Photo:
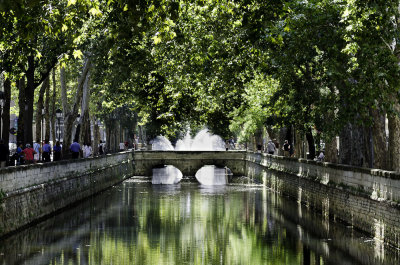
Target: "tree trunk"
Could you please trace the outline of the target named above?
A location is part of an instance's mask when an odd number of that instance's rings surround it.
[[[81,128],[80,143],[83,144],[91,144],[91,126],[90,115],[89,111],[90,91],[90,71],[89,71],[86,77],[85,83],[84,83],[82,96],[81,115]]]
[[[373,167],[376,168],[383,169],[387,169],[387,165],[386,156],[388,151],[387,148],[387,140],[385,128],[385,119],[386,121],[385,115],[383,115],[376,110],[372,110],[372,115],[374,122],[372,129],[373,143],[374,156]]]
[[[98,147],[100,139],[100,134],[99,127],[97,123],[95,118],[93,118],[92,121],[94,125],[94,132],[93,149],[93,153],[96,155],[98,155]]]
[[[300,132],[299,130],[295,130],[295,138],[294,149],[295,151],[294,156],[298,158],[304,158],[303,150],[302,145],[303,147],[303,136]]]
[[[389,160],[390,170],[396,171],[400,171],[400,119],[398,115],[397,114],[393,114],[388,116],[389,138],[389,156],[390,156]],[[400,113],[400,104],[396,101],[393,106],[396,113]]]
[[[337,140],[336,136],[329,141],[325,143],[325,161],[328,162],[334,163],[338,163],[337,146]]]
[[[312,129],[310,128],[308,128],[306,134],[306,138],[308,143],[309,149],[309,154],[307,158],[313,160],[315,157],[315,146],[314,139],[312,133]]]
[[[19,143],[24,143],[24,138],[25,132],[24,127],[24,123],[25,117],[24,119],[25,109],[25,77],[22,77],[18,82],[19,96],[18,100],[19,106],[18,124],[17,133],[17,143],[19,146]]]
[[[254,135],[254,151],[256,151],[256,152],[260,150],[260,151],[262,150],[263,140],[263,129],[258,127]]]
[[[106,122],[105,124],[106,138],[106,151],[109,152],[111,151],[111,139],[110,134],[111,136],[110,131],[110,122]]]
[[[279,140],[278,138],[279,144],[278,155],[284,155],[283,146],[285,140],[287,135],[287,128],[285,127],[281,128],[280,127],[279,136]]]
[[[36,106],[36,113],[35,117],[36,133],[35,138],[37,142],[41,142],[41,141],[45,140],[42,131],[42,129],[44,133],[45,128],[42,128],[42,123],[44,116],[42,113],[43,106],[43,102],[44,94],[46,90],[49,85],[49,80],[47,77],[42,84],[42,85],[39,91],[39,95],[38,100]]]
[[[26,71],[27,83],[27,84],[25,88],[25,103],[24,110],[25,108],[24,121],[24,142],[25,144],[30,143],[32,146],[33,138],[32,126],[33,118],[33,111],[34,113],[33,106],[34,102],[35,80],[35,71],[36,67],[35,66],[34,57],[32,56],[28,56],[28,70]]]
[[[106,143],[107,147],[107,151],[113,153],[117,151],[118,150],[117,135],[117,124],[116,120],[110,120],[110,121],[106,123],[106,136],[107,138]]]
[[[44,114],[45,122],[45,139],[50,140],[50,123],[51,125],[50,118],[50,77],[46,78],[47,82],[45,94],[45,116]],[[52,143],[55,144],[55,142]],[[54,142],[54,137],[53,140]]]
[[[52,72],[52,82],[53,88],[52,92],[51,109],[51,118],[50,116],[51,126],[52,128],[51,133],[54,145],[56,143],[56,139],[59,140],[61,140],[55,137],[57,137],[56,133],[56,129],[58,125],[58,123],[56,126],[56,111],[55,113],[56,107],[56,78],[55,74],[56,68],[54,68]]]
[[[362,167],[366,165],[368,161],[366,158],[368,152],[366,149],[366,137],[368,140],[368,134],[367,136],[364,128],[349,123],[349,124],[344,127],[340,135],[340,155],[339,159],[340,163],[345,164]]]
[[[84,64],[82,73],[78,81],[78,83],[74,102],[71,109],[69,105],[67,98],[67,90],[65,76],[65,70],[62,66],[60,70],[61,91],[61,95],[64,115],[64,130],[63,149],[63,153],[66,154],[72,142],[72,130],[74,122],[77,117],[78,113],[78,107],[81,103],[83,91],[83,86],[86,80],[87,75],[91,66],[91,62],[89,58],[87,58]]]
[[[5,81],[4,79],[4,105],[2,111],[2,138],[3,140],[6,145],[9,141],[10,118],[10,113],[11,93],[11,83],[10,79],[6,79]]]

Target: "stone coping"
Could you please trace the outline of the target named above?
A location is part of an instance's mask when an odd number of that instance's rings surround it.
[[[391,171],[379,169],[359,167],[349,165],[341,164],[337,164],[328,162],[324,162],[312,160],[301,158],[289,157],[273,155],[263,153],[247,152],[249,153],[258,154],[267,157],[272,157],[275,159],[285,160],[289,161],[298,162],[306,164],[316,165],[318,166],[336,169],[346,171],[350,171],[362,173],[369,174],[386,178],[398,180],[400,179],[400,172],[395,171]]]
[[[71,164],[71,162],[76,163],[81,163],[89,161],[97,160],[121,154],[129,153],[132,151],[124,151],[122,152],[106,154],[101,156],[97,156],[85,158],[73,159],[69,159],[57,161],[53,161],[45,163],[37,163],[25,165],[11,166],[6,167],[4,168],[0,168],[0,174],[3,173],[8,173],[30,169],[40,168],[47,167],[51,167],[57,165],[64,165]]]

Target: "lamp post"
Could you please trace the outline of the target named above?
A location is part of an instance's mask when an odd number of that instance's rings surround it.
[[[63,114],[61,110],[59,109],[57,109],[56,112],[56,117],[58,121],[58,141],[61,141],[61,133],[60,122],[61,117],[62,119]]]
[[[0,125],[0,136],[1,140],[3,137],[2,137],[3,121],[2,112],[3,114],[3,107],[5,102],[4,93],[3,91],[0,91],[0,120],[1,118]]]

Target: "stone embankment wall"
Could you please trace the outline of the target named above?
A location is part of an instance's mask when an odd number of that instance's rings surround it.
[[[277,192],[288,195],[298,201],[316,209],[323,215],[335,219],[339,219],[357,228],[367,232],[378,242],[385,242],[400,248],[400,173],[374,169],[360,168],[343,165],[319,162],[302,159],[281,157],[264,154],[248,153],[246,158],[247,162],[247,176],[256,179]]]
[[[62,161],[44,164],[25,165],[16,167],[11,167],[0,170],[0,237],[5,235],[27,225],[32,222],[38,220],[81,200],[99,192],[113,185],[122,181],[131,175],[133,171],[132,152],[121,153],[91,158],[75,160]]]

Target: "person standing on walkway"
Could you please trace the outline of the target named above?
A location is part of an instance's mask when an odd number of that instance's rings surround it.
[[[41,147],[39,141],[40,143],[39,139],[36,139],[36,141],[33,145],[33,148],[36,153],[35,152],[34,157],[35,163],[39,161],[40,159]]]
[[[99,155],[103,155],[104,154],[104,150],[102,140],[100,140],[100,142],[98,146],[99,154]]]
[[[276,155],[280,155],[278,154],[279,152],[279,143],[274,137],[273,142],[276,148],[275,153]]]
[[[87,158],[91,156],[92,152],[92,148],[90,143],[88,143],[84,145],[83,150],[83,154],[84,158]]]
[[[273,154],[275,153],[276,147],[272,140],[269,140],[268,144],[267,145],[267,150],[268,154],[274,155]]]
[[[284,153],[285,156],[288,157],[290,156],[290,143],[289,145],[288,140],[285,140],[283,147]]]
[[[75,159],[79,158],[79,155],[81,148],[79,144],[76,139],[75,139],[73,143],[71,144],[70,149],[70,150],[72,154],[72,158]]]
[[[119,145],[119,151],[121,152],[125,150],[125,145],[122,141]]]
[[[43,145],[42,152],[43,150],[42,155],[42,162],[51,162],[50,156],[51,154],[51,147],[48,140],[45,140],[45,144]]]
[[[33,164],[34,162],[34,154],[36,154],[35,150],[33,148],[32,149],[30,144],[26,144],[26,148],[22,151],[23,156],[24,154],[25,163],[28,164]]]
[[[4,144],[4,140],[2,138],[0,141],[0,166],[1,168],[5,168],[6,166],[9,154],[9,147]]]
[[[16,151],[16,157],[15,157],[17,162],[17,166],[18,165],[24,164],[24,157],[22,152],[23,148],[23,144],[21,143],[19,143],[19,144]]]
[[[62,149],[59,141],[57,141],[55,146],[53,148],[53,161],[57,161],[61,160],[62,153]]]

